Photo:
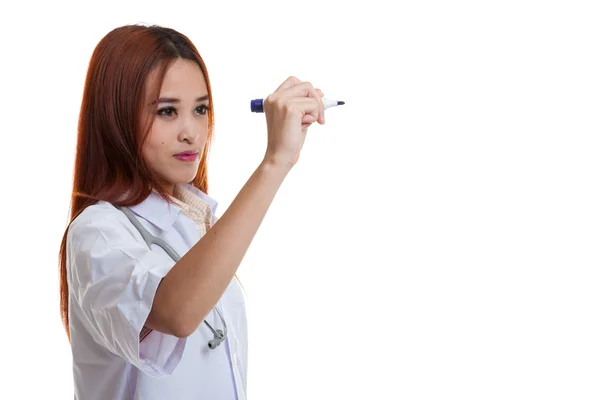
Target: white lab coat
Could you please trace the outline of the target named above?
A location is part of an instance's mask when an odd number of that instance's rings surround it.
[[[98,202],[84,210],[69,227],[67,242],[67,277],[69,289],[69,310],[75,394],[76,400],[175,399],[246,400],[247,369],[247,326],[244,293],[237,279],[233,279],[218,304],[227,323],[227,340],[214,350],[209,349],[207,343],[215,336],[203,322],[192,335],[184,339],[154,331],[140,342],[139,334],[148,315],[159,283],[175,263],[158,245],[149,249],[136,229],[122,212],[108,202]],[[182,256],[201,238],[195,223],[181,213],[181,209],[174,205],[169,205],[153,192],[144,202],[131,208],[146,229],[152,234],[163,239]],[[214,215],[218,203],[200,190],[186,186],[210,205]],[[223,329],[222,322],[214,309],[206,318],[214,329]]]

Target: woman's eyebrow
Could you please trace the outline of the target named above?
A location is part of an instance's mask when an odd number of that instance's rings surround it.
[[[180,103],[180,99],[176,98],[162,97],[152,102],[152,104],[161,103]],[[207,93],[206,95],[196,98],[195,102],[199,102],[204,101],[210,99]]]

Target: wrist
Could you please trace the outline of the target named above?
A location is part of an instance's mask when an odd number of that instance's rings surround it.
[[[291,170],[295,163],[286,160],[282,158],[273,156],[266,154],[261,163],[259,168],[263,169],[269,173],[285,176]]]

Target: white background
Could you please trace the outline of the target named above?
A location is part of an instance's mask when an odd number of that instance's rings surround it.
[[[2,247],[2,381],[0,398],[72,398],[71,352],[59,317],[57,253],[68,216],[78,113],[89,56],[100,39],[113,28],[128,23],[160,24],[174,28],[191,37],[205,60],[214,91],[216,136],[210,159],[210,194],[220,202],[220,216],[261,160],[267,142],[264,116],[249,112],[249,100],[270,94],[289,74],[311,82],[329,97],[346,101],[346,106],[327,110],[327,124],[312,126],[299,163],[284,183],[238,272],[249,296],[250,342],[249,399],[598,399],[600,366],[600,156],[600,14],[592,1],[456,1],[374,2],[330,1],[209,1],[107,1],[68,5],[54,1],[1,6],[1,170],[3,222]]]

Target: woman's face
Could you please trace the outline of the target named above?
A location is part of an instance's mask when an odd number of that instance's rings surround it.
[[[208,93],[205,80],[200,68],[194,61],[179,59],[168,68],[157,99],[152,97],[147,90],[145,110],[153,115],[149,116],[152,123],[151,130],[142,150],[146,162],[161,184],[169,193],[173,194],[174,185],[180,183],[188,183],[195,178],[207,139],[208,129],[208,112],[209,106]],[[152,73],[147,83],[152,84],[156,78]]]

